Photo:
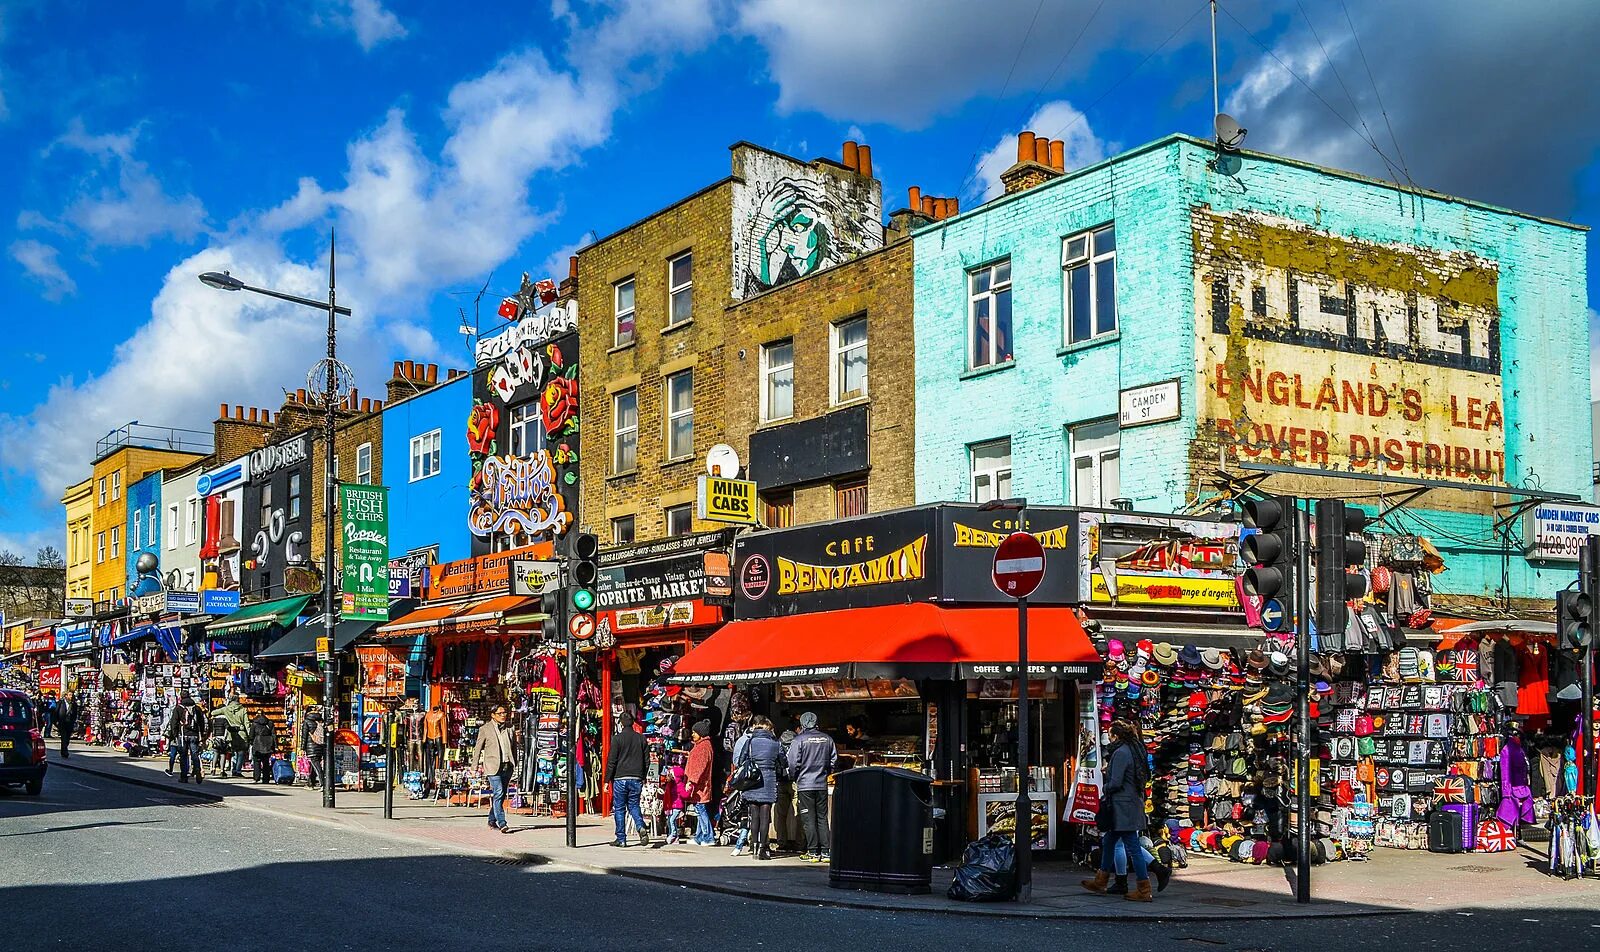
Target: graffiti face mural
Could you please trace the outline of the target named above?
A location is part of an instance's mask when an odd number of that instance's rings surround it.
[[[573,522],[577,501],[578,394],[577,335],[568,333],[549,341],[523,332],[529,318],[507,333],[515,338],[507,345],[485,340],[478,351],[486,357],[473,376],[474,404],[466,422],[466,437],[472,462],[469,521],[475,555],[563,535]]]
[[[881,201],[871,181],[825,174],[809,166],[760,151],[746,155],[745,181],[736,188],[734,203],[734,294],[751,295],[847,260],[882,246]]]

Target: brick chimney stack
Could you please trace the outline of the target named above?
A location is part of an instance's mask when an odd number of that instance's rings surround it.
[[[1000,175],[1006,194],[1022,191],[1064,174],[1064,142],[1039,136],[1031,131],[1022,131],[1018,137],[1017,162]]]
[[[398,360],[393,363],[392,374],[387,384],[387,400],[382,402],[391,403],[421,393],[441,384],[438,365],[405,360]],[[466,374],[466,371],[447,369],[444,382],[448,382]]]

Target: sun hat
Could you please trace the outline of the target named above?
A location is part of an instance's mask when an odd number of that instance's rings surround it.
[[[1273,651],[1268,658],[1268,666],[1271,673],[1276,676],[1282,677],[1289,673],[1289,658],[1283,651]]]
[[[1269,666],[1269,660],[1265,652],[1258,648],[1250,651],[1247,657],[1247,664],[1251,669],[1258,670],[1266,670]]]
[[[1193,645],[1186,645],[1178,652],[1178,663],[1186,667],[1195,668],[1203,666],[1203,659],[1199,650]]]
[[[1223,666],[1223,660],[1221,650],[1215,647],[1206,647],[1201,650],[1202,661],[1205,667],[1212,670],[1221,670]]]
[[[1151,657],[1158,665],[1171,666],[1178,662],[1178,651],[1172,644],[1164,642],[1154,643],[1151,652]]]

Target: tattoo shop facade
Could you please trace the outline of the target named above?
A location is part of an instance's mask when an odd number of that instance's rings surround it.
[[[781,731],[808,709],[839,743],[843,766],[886,764],[928,771],[935,779],[936,805],[948,811],[935,852],[948,857],[972,837],[1014,825],[1017,640],[1016,604],[993,587],[990,570],[996,545],[1014,528],[1015,515],[956,504],[935,504],[805,526],[745,534],[735,541],[731,568],[735,618],[678,661],[671,678],[679,684],[729,686],[745,695],[754,711],[771,715]],[[1030,509],[1028,526],[1048,546],[1053,566],[1029,603],[1030,696],[1035,698],[1032,752],[1036,847],[1056,849],[1063,785],[1072,775],[1071,750],[1080,714],[1073,683],[1098,679],[1103,663],[1074,606],[1080,601],[1077,509]]]

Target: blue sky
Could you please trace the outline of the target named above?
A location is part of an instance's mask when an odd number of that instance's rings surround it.
[[[727,145],[742,138],[805,157],[837,155],[845,137],[871,143],[888,210],[903,205],[907,186],[976,203],[1014,154],[1011,136],[1024,127],[1068,141],[1068,162],[1080,165],[1173,131],[1207,134],[1211,115],[1207,18],[1201,0],[637,0],[443,4],[406,0],[153,0],[121,4],[74,0],[0,0],[0,182],[0,297],[6,305],[0,384],[0,545],[28,554],[45,542],[61,546],[60,490],[86,474],[95,439],[126,422],[207,428],[219,402],[276,407],[320,352],[321,319],[313,312],[203,288],[192,275],[225,267],[249,281],[316,296],[323,291],[328,229],[339,229],[341,301],[356,311],[340,339],[365,393],[378,396],[393,358],[467,365],[457,311],[492,274],[486,318],[526,271],[557,276],[586,233],[605,234],[729,173]],[[1594,226],[1600,219],[1600,9],[1587,0],[1523,3],[1225,0],[1219,23],[1223,105],[1251,128],[1250,146],[1383,176],[1400,163],[1419,185]],[[1590,242],[1591,324],[1600,257]]]

